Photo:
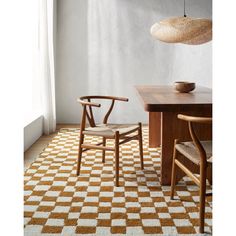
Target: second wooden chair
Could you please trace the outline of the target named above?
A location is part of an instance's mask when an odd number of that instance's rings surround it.
[[[200,187],[200,209],[199,213],[200,229],[200,233],[204,233],[204,222],[205,208],[206,186],[207,172],[208,168],[211,168],[212,164],[212,140],[200,141],[197,136],[193,127],[193,123],[204,124],[212,125],[212,117],[196,117],[179,114],[178,118],[184,121],[188,122],[189,131],[192,141],[186,142],[180,142],[179,140],[175,140],[173,156],[172,170],[171,191],[171,200],[174,196],[174,192],[176,181],[176,168],[177,166],[188,176]],[[200,166],[200,175],[196,174],[191,171],[177,158],[181,155],[188,159],[196,165]]]

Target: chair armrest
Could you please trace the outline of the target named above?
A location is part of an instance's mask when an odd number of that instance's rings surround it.
[[[86,96],[80,97],[80,100],[89,99],[107,99],[111,100],[126,101],[126,103],[129,99],[124,97],[108,96],[97,95],[93,95],[91,96]]]
[[[182,120],[190,122],[203,123],[207,124],[211,124],[212,122],[212,117],[199,117],[191,116],[180,114],[179,113],[177,117]]]
[[[96,107],[101,107],[101,104],[97,103],[90,102],[81,100],[82,99],[77,99],[77,101],[83,105],[86,105]]]
[[[110,96],[112,97],[110,98],[115,100],[128,102],[129,100],[129,99],[124,97],[120,97]]]

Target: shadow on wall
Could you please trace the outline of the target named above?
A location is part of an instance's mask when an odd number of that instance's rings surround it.
[[[58,0],[57,5],[57,45],[56,84],[56,101],[57,123],[80,123],[81,108],[77,101],[76,102],[77,97],[81,96],[87,93],[88,89],[88,24],[87,20],[88,6],[87,0]]]
[[[128,96],[131,101],[127,104],[117,104],[119,109],[115,109],[110,121],[117,123],[129,123],[136,122],[138,118],[145,122],[147,114],[144,113],[135,93],[134,85],[141,84],[164,84],[168,83],[174,54],[173,45],[160,44],[156,44],[150,35],[149,31],[151,23],[155,21],[155,17],[154,10],[147,9],[142,6],[147,6],[145,1],[107,1],[103,0],[99,1],[93,0],[88,0],[88,46],[89,58],[88,60],[89,74],[88,92],[91,94],[109,94],[123,96]],[[154,5],[155,0],[151,0],[148,5]]]

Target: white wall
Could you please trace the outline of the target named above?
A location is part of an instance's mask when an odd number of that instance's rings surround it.
[[[175,81],[180,80],[194,81],[199,85],[211,87],[212,67],[212,60],[211,43],[197,46],[174,44],[168,44],[156,41],[150,36],[150,28],[152,24],[164,18],[183,15],[183,1],[179,0],[73,0],[58,0],[57,49],[57,67],[56,90],[57,116],[57,123],[80,123],[80,108],[75,99],[81,95],[96,94],[126,96],[130,98],[130,102],[121,104],[116,107],[110,121],[120,123],[130,123],[138,121],[147,122],[147,114],[144,112],[133,85],[144,84],[171,84]],[[212,0],[187,0],[186,5],[187,15],[195,17],[204,17],[211,18]]]

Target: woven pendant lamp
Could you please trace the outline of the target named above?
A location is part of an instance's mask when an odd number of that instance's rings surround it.
[[[151,34],[154,38],[167,43],[180,43],[193,45],[197,45],[202,44],[208,42],[212,40],[212,21],[208,19],[196,18],[187,17],[185,13],[185,0],[184,3],[184,17],[178,17],[166,19],[154,24],[151,28]]]

